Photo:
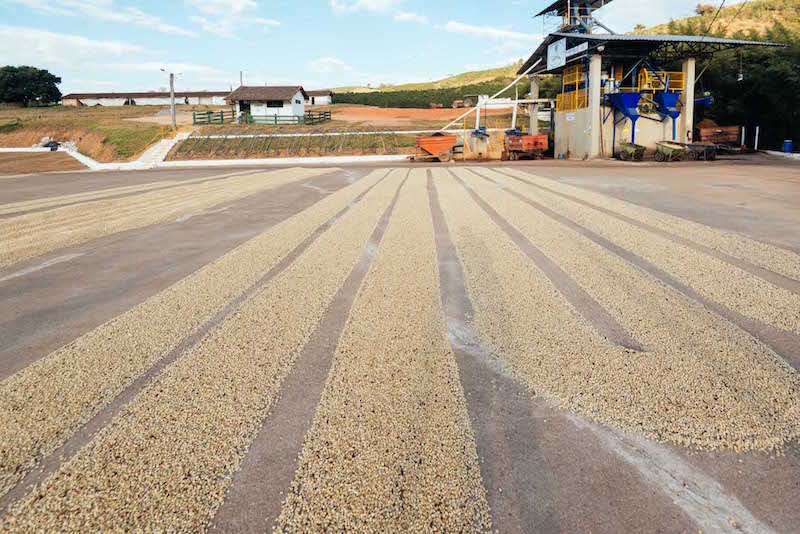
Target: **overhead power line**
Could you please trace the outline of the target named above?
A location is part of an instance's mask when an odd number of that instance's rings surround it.
[[[700,41],[702,42],[708,34],[713,26],[719,15],[726,2],[726,0],[722,0],[722,1],[713,18],[711,22],[707,28]]]
[[[738,16],[742,11],[746,5],[748,1],[749,0],[745,0],[739,9],[734,15],[728,22],[723,31],[723,35],[726,34],[727,30],[730,26],[731,24]]]

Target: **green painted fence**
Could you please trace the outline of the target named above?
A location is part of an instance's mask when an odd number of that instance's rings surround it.
[[[331,112],[307,112],[302,116],[255,116],[247,114],[247,124],[268,125],[314,125],[323,123],[331,120]]]
[[[220,111],[216,112],[212,111],[206,112],[193,112],[193,125],[223,124],[235,122],[235,111]]]

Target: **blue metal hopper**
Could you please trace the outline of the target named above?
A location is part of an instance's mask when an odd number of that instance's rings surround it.
[[[641,98],[641,93],[635,92],[619,92],[615,93],[611,93],[604,95],[611,104],[616,112],[617,110],[632,121],[631,143],[635,145],[635,124],[639,117],[638,108],[638,104]],[[614,126],[617,125],[615,120]]]
[[[672,139],[676,140],[676,124],[675,119],[680,116],[680,112],[677,108],[679,94],[670,92],[655,93],[653,100],[657,107],[658,113],[672,118],[673,134]]]

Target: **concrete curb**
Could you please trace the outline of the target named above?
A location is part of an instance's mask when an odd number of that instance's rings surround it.
[[[282,165],[308,165],[329,164],[333,165],[345,163],[381,163],[406,161],[409,155],[390,155],[388,156],[351,156],[329,157],[311,157],[255,159],[221,160],[201,160],[161,162],[155,166],[161,168],[199,167],[218,166],[250,166],[255,165],[259,166]]]
[[[29,153],[36,153],[49,152],[52,150],[49,148],[0,148],[0,153],[12,153],[16,152]]]
[[[406,161],[409,155],[363,156],[311,157],[222,160],[163,161],[171,150],[178,142],[186,139],[189,135],[184,133],[177,136],[171,140],[164,140],[152,146],[135,161],[118,163],[101,163],[75,150],[70,150],[59,148],[59,152],[66,153],[84,165],[91,171],[111,171],[144,170],[156,168],[184,168],[207,167],[252,166],[319,165],[349,163],[381,163]],[[50,148],[0,148],[0,153],[9,152],[50,152]]]
[[[789,153],[778,151],[769,150],[765,150],[766,153],[770,155],[782,157],[788,159],[800,160],[800,153]]]

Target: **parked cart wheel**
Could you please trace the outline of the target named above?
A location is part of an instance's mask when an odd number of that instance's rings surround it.
[[[689,160],[692,161],[696,161],[698,160],[700,156],[698,152],[694,150],[689,150],[687,155]]]
[[[445,163],[449,163],[452,159],[452,153],[448,152],[444,153],[439,156],[439,161]]]
[[[654,160],[657,162],[661,162],[665,161],[665,155],[664,153],[660,151],[656,151],[654,155]]]
[[[628,152],[624,150],[623,150],[618,153],[619,159],[623,161],[627,161],[628,160],[630,156]]]

